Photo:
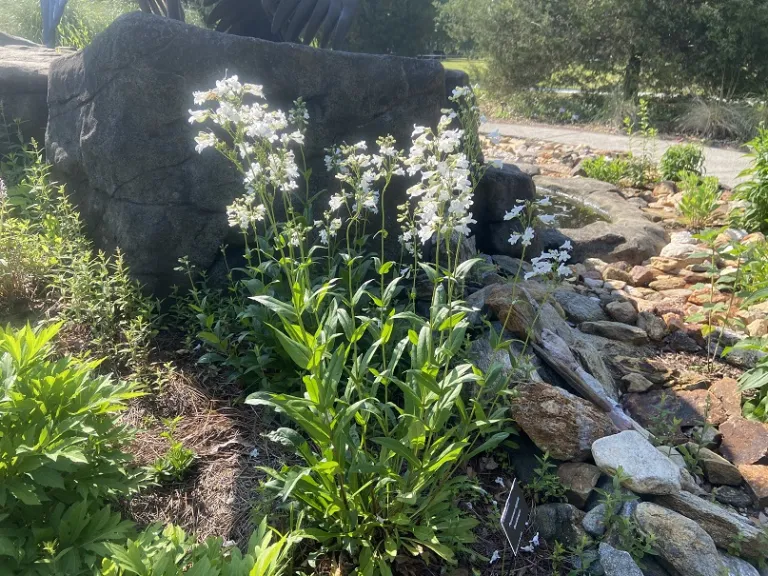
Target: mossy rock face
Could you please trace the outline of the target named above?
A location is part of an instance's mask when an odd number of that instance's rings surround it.
[[[440,62],[315,49],[218,33],[167,19],[136,13],[120,17],[83,51],[61,59],[51,68],[49,98],[51,112],[47,138],[48,158],[53,162],[55,177],[64,182],[82,214],[88,232],[98,247],[110,251],[120,246],[134,275],[160,296],[183,280],[175,270],[179,258],[187,255],[198,270],[214,272],[221,263],[220,245],[230,244],[233,254],[242,253],[238,234],[232,234],[227,222],[226,208],[243,190],[242,179],[226,160],[215,153],[196,154],[194,137],[201,128],[188,123],[193,91],[208,89],[225,75],[238,75],[241,81],[262,84],[270,106],[287,111],[299,96],[306,101],[310,118],[305,149],[308,165],[312,170],[312,189],[333,192],[339,183],[325,171],[325,150],[335,144],[365,141],[372,147],[379,136],[393,134],[400,148],[409,149],[414,124],[435,126],[446,103],[446,76]],[[396,207],[403,203],[409,182],[400,178],[386,193],[384,204],[393,256],[401,253]],[[316,200],[318,214],[327,209],[327,199]]]

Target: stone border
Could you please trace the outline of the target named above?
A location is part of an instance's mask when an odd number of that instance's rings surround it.
[[[590,208],[599,210],[609,218],[610,222],[599,221],[577,229],[568,229],[548,230],[543,233],[545,248],[555,248],[567,239],[573,243],[573,262],[580,262],[588,258],[599,258],[607,262],[625,261],[631,264],[639,264],[660,253],[669,241],[667,234],[663,227],[650,221],[641,209],[627,200],[615,186],[601,181],[585,178],[555,178],[537,175],[534,179],[537,189],[537,195],[542,198],[545,189],[581,202]]]

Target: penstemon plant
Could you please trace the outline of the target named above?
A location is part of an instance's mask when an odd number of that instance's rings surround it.
[[[294,450],[304,463],[265,471],[270,479],[267,486],[283,504],[304,514],[304,532],[319,542],[324,553],[338,554],[361,575],[388,575],[397,555],[436,556],[450,563],[472,542],[476,521],[457,505],[462,494],[478,488],[461,474],[470,459],[503,443],[513,431],[503,400],[506,383],[499,366],[483,374],[463,358],[469,308],[462,302],[464,282],[477,260],[461,261],[455,240],[471,233],[473,192],[484,170],[461,151],[468,134],[454,124],[477,120],[472,92],[458,89],[453,97],[462,112],[446,111],[435,129],[416,126],[409,154],[399,151],[392,136],[380,138],[373,153],[364,142],[330,149],[325,163],[340,185],[316,221],[308,188],[308,170],[297,167],[309,118],[301,102],[288,114],[268,109],[261,88],[231,77],[217,83],[215,89],[194,94],[196,105],[213,104],[191,112],[191,121],[215,125],[197,137],[198,151],[214,148],[242,172],[246,192],[228,210],[230,223],[244,232],[248,276],[259,289],[250,297],[280,349],[295,367],[294,393],[256,392],[246,402],[285,414],[295,428],[277,428],[269,438]],[[388,259],[385,198],[394,180],[408,175],[414,182],[398,212],[401,253],[399,261]],[[415,313],[415,293],[421,284],[432,287],[431,305],[427,317]],[[302,173],[306,193],[300,198]],[[429,247],[435,259],[424,259]]]

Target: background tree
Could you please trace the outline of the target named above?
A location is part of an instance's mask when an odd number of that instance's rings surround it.
[[[434,52],[437,47],[439,35],[435,23],[437,10],[431,0],[362,0],[359,15],[349,35],[349,48],[354,51],[383,54],[394,54],[404,56],[412,56]]]

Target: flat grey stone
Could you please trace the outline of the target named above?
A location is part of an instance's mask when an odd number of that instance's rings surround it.
[[[616,549],[603,541],[599,546],[599,552],[600,560],[606,576],[643,576],[643,573],[628,552]]]
[[[624,486],[639,494],[676,494],[681,490],[680,473],[678,466],[659,451],[637,431],[625,431],[618,434],[601,438],[593,443],[592,452],[596,465],[605,473],[613,475],[620,467],[628,478]]]

